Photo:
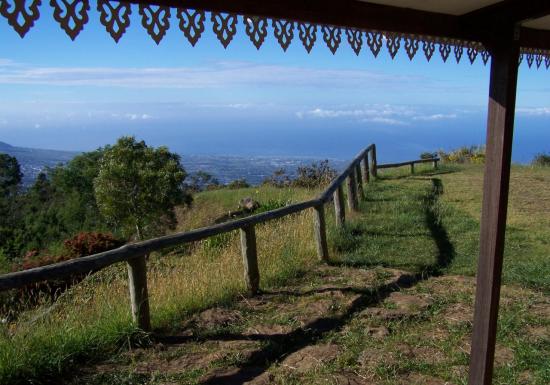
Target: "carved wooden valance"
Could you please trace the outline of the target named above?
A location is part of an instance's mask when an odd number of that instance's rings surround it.
[[[130,15],[137,10],[143,27],[156,44],[160,43],[174,22],[173,15],[177,17],[177,26],[191,45],[195,46],[205,32],[205,23],[208,18],[212,24],[212,32],[226,49],[241,29],[256,48],[260,49],[267,38],[269,27],[284,52],[297,37],[309,54],[315,45],[322,40],[332,54],[336,53],[344,40],[358,56],[366,46],[376,58],[384,47],[393,59],[402,48],[411,61],[420,49],[429,62],[433,56],[437,52],[445,63],[452,56],[458,62],[465,59],[474,64],[478,56],[485,65],[491,55],[480,42],[468,41],[382,31],[344,28],[338,26],[309,24],[294,21],[198,10],[141,4],[137,5],[119,1],[97,0],[95,10],[99,15],[99,21],[117,44],[130,26]],[[49,4],[53,9],[53,17],[60,26],[71,39],[75,40],[88,22],[91,9],[90,0],[49,0]],[[0,0],[0,13],[22,39],[27,34],[39,18],[42,0]],[[522,49],[520,60],[525,59],[529,67],[550,67],[550,52],[537,49]]]

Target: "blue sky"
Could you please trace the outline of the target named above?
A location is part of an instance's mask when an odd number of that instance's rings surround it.
[[[71,41],[53,20],[51,6],[41,5],[41,18],[24,39],[20,39],[4,19],[0,19],[0,141],[22,146],[78,150],[89,150],[113,141],[120,135],[133,134],[154,145],[166,144],[175,151],[192,154],[273,155],[299,155],[350,158],[367,143],[378,142],[383,159],[398,160],[416,156],[421,151],[484,143],[489,69],[479,59],[471,66],[465,56],[459,65],[451,58],[445,65],[436,53],[429,64],[420,52],[411,63],[403,51],[392,61],[384,49],[376,60],[366,45],[358,58],[344,40],[336,55],[331,55],[318,31],[317,45],[309,56],[296,36],[286,54],[279,47],[270,29],[264,46],[258,51],[247,38],[240,16],[237,35],[227,50],[217,41],[208,22],[202,39],[193,49],[178,28],[174,11],[171,18],[171,29],[158,47],[142,27],[134,5],[129,29],[117,45],[106,32],[92,3],[89,21],[75,42]],[[520,74],[514,160],[526,162],[536,153],[550,150],[550,96],[548,84],[550,71],[527,68],[523,63]]]

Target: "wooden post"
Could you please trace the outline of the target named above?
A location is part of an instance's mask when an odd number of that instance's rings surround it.
[[[478,262],[476,296],[470,362],[469,385],[488,385],[492,383],[493,366],[496,338],[505,235],[511,158],[519,56],[519,37],[512,28],[496,35],[495,41],[489,47],[492,56],[490,78],[486,152],[486,158],[480,240],[480,253]]]
[[[346,180],[347,188],[347,201],[349,210],[353,212],[357,211],[358,207],[357,192],[356,188],[355,175],[355,170],[351,169],[349,174]]]
[[[344,193],[342,185],[340,185],[333,195],[335,211],[336,226],[340,228],[344,226],[345,220],[345,210],[344,197]]]
[[[374,143],[370,152],[369,151],[371,159],[370,166],[371,174],[375,179],[377,176],[377,169],[376,150],[376,145],[375,147]]]
[[[361,164],[363,169],[362,175],[363,174],[364,179],[364,183],[369,183],[370,179],[370,178],[368,155],[362,160]]]
[[[411,162],[410,166],[411,170],[411,174],[414,174],[415,172],[415,166],[414,162]]]
[[[244,277],[246,286],[249,294],[254,295],[258,293],[259,289],[259,283],[260,279],[257,258],[257,253],[255,229],[253,225],[249,225],[240,229],[241,241],[241,247],[244,269]]]
[[[328,247],[327,243],[324,204],[321,204],[313,208],[315,209],[314,218],[314,231],[316,240],[317,252],[319,259],[323,262],[327,262],[329,258]]]
[[[434,160],[433,163],[433,168],[436,169],[438,168],[438,160]]]
[[[130,295],[132,316],[133,320],[140,329],[146,331],[151,331],[151,326],[149,304],[148,298],[146,257],[144,255],[128,260],[127,264],[128,268],[129,287]]]
[[[360,164],[357,164],[355,168],[356,176],[357,194],[359,199],[363,200],[365,198],[363,186],[363,178]]]

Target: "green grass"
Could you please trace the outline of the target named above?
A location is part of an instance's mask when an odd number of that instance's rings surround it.
[[[345,230],[335,230],[332,210],[327,210],[331,254],[335,263],[367,268],[383,266],[434,275],[443,274],[471,275],[475,273],[479,239],[479,217],[482,188],[482,168],[478,166],[442,167],[434,174],[426,167],[418,167],[414,176],[408,176],[408,169],[382,173],[379,181],[365,186],[366,199],[361,204],[361,213],[349,215]],[[17,323],[0,325],[0,384],[55,383],[62,376],[78,367],[118,356],[136,346],[147,346],[150,339],[131,326],[125,267],[121,263],[93,276],[68,291],[50,310],[45,306],[23,315]],[[504,306],[500,323],[499,342],[514,349],[517,358],[513,365],[497,369],[497,384],[512,383],[526,370],[534,374],[535,383],[545,384],[550,377],[548,344],[529,342],[522,332],[527,325],[546,325],[548,321],[533,315],[527,310],[536,297],[550,292],[550,189],[550,169],[518,167],[513,168],[504,273],[505,283],[531,290]],[[177,248],[163,255],[153,255],[149,262],[149,286],[154,329],[161,334],[177,330],[191,314],[215,305],[230,305],[244,293],[238,232],[190,246]],[[257,231],[262,287],[268,289],[299,279],[317,263],[313,239],[312,213],[304,213],[258,226]],[[279,189],[263,186],[259,188],[212,191],[197,195],[193,208],[178,210],[178,232],[207,225],[228,211],[236,209],[240,199],[250,196],[261,203],[296,202],[315,196],[319,191],[295,189]],[[393,334],[383,343],[390,351],[404,341],[413,342],[419,330],[431,330],[442,322],[437,313],[456,301],[471,301],[471,296],[450,294],[438,296],[424,319],[389,323]],[[377,376],[389,384],[396,373],[415,371],[463,383],[446,365],[463,366],[467,364],[467,356],[457,350],[445,364],[427,365],[406,359],[397,366],[376,369]],[[338,363],[326,368],[327,372],[342,370],[352,366],[361,350],[376,343],[351,323],[350,332],[344,336],[329,333],[325,338],[334,340],[346,347],[346,353]],[[118,372],[117,378],[96,378],[97,383],[157,383],[165,378]],[[468,326],[449,327],[449,335],[437,349],[450,349],[470,331]],[[193,383],[202,374],[187,372],[176,379],[178,383]],[[274,313],[267,317],[274,322],[293,324],[293,319]],[[413,290],[430,291],[429,287],[421,283]],[[223,366],[235,360],[229,357]],[[313,286],[323,282],[308,282]]]

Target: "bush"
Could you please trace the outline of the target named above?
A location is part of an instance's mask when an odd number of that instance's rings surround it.
[[[66,240],[63,243],[69,254],[68,255],[70,259],[91,255],[110,250],[121,246],[124,242],[114,237],[111,233],[89,232],[81,232],[74,237]]]
[[[225,186],[229,189],[239,189],[248,188],[251,186],[250,185],[246,180],[245,178],[241,178],[233,181],[226,185],[228,186]]]
[[[550,166],[550,154],[549,154],[540,153],[536,155],[532,162],[532,165],[537,166]]]
[[[424,152],[420,154],[420,159],[424,160],[425,159],[430,159],[437,158],[438,154],[437,152]]]
[[[438,154],[442,162],[447,163],[456,163],[463,164],[468,163],[477,164],[481,164],[485,163],[485,147],[481,146],[471,146],[469,147],[463,147],[453,150],[448,153],[442,150],[439,151]]]
[[[328,160],[318,162],[314,162],[309,166],[304,166],[298,167],[296,177],[293,179],[289,178],[284,169],[279,169],[274,172],[271,177],[264,180],[263,183],[277,187],[290,187],[311,188],[326,187],[337,175],[337,171],[330,166]]]

